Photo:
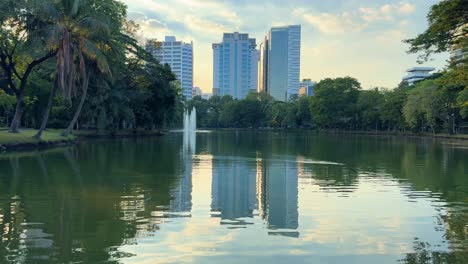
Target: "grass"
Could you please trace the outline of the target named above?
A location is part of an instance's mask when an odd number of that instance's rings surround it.
[[[0,128],[0,145],[8,145],[37,143],[42,142],[49,142],[49,143],[65,141],[70,140],[74,140],[75,136],[72,135],[68,137],[63,137],[61,134],[62,130],[50,130],[44,131],[43,135],[41,140],[38,140],[32,137],[37,133],[37,130],[21,130],[20,133],[9,133],[7,129],[3,128]]]

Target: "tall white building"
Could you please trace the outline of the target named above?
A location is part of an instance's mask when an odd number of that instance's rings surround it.
[[[435,70],[435,68],[431,67],[414,67],[407,70],[407,74],[404,78],[403,76],[403,81],[406,81],[410,86],[415,84],[414,83],[425,79],[431,76],[431,72]]]
[[[176,40],[176,37],[172,36],[166,36],[164,42],[153,41],[149,41],[146,46],[147,50],[161,62],[161,64],[168,64],[176,75],[178,80],[181,82],[182,92],[187,99],[192,99],[193,79],[193,42],[188,43]]]
[[[233,32],[235,33],[224,33],[222,43],[217,43],[212,45],[213,51],[213,94],[222,96],[226,95],[230,95],[235,98],[242,99],[251,91],[257,91],[258,79],[258,64],[259,54],[256,45],[256,40],[245,33]]]
[[[272,28],[268,33],[260,47],[260,60],[259,73],[260,77],[259,84],[259,91],[267,92],[277,100],[286,101],[294,95],[298,95],[300,84],[300,66],[301,44],[301,25],[291,25],[289,26]]]

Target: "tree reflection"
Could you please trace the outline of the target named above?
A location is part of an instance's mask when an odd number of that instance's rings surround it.
[[[55,263],[82,262],[87,263],[105,261],[118,262],[118,258],[128,256],[125,252],[118,252],[116,247],[128,243],[135,243],[134,238],[145,235],[158,229],[160,222],[152,213],[159,208],[169,208],[172,190],[178,183],[178,177],[183,170],[181,164],[180,151],[175,147],[180,143],[171,141],[160,141],[156,139],[149,145],[148,141],[126,140],[96,144],[84,144],[77,147],[54,150],[38,154],[24,153],[5,155],[0,161],[0,230],[2,237],[0,244],[0,262],[15,263]]]

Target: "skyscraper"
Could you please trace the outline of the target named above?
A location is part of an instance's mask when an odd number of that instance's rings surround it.
[[[193,79],[193,43],[188,43],[176,40],[176,37],[172,36],[166,36],[164,42],[156,41],[149,41],[146,46],[147,51],[157,58],[162,64],[168,64],[176,75],[181,84],[183,95],[188,99],[192,99]]]
[[[260,47],[260,60],[259,73],[260,77],[259,84],[259,91],[267,92],[277,100],[286,101],[294,95],[298,95],[299,89],[300,67],[301,33],[301,25],[291,25],[289,26],[272,28],[268,33]]]
[[[235,33],[224,33],[222,43],[217,43],[212,45],[213,51],[213,94],[222,96],[226,95],[230,95],[236,98],[242,99],[251,91],[257,91],[258,79],[258,60],[259,54],[256,48],[256,40],[245,33],[233,32]]]

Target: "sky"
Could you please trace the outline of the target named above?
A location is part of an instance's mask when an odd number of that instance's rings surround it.
[[[365,90],[375,87],[395,88],[404,76],[407,68],[417,66],[417,55],[405,53],[409,45],[402,43],[403,39],[411,38],[424,31],[427,27],[426,16],[431,6],[440,1],[436,0],[299,0],[265,0],[259,1],[247,0],[124,0],[128,7],[128,19],[133,20],[140,25],[139,37],[141,42],[149,38],[163,40],[166,35],[176,36],[180,40],[188,42],[193,41],[194,47],[194,86],[200,87],[204,92],[212,93],[212,79],[213,57],[212,44],[221,42],[223,32],[236,32],[249,33],[250,37],[256,38],[258,45],[271,27],[298,24],[302,25],[301,56],[301,79],[308,78],[317,81],[327,78],[350,76],[359,80]],[[422,66],[432,66],[439,70],[447,64],[448,54],[440,54]]]

